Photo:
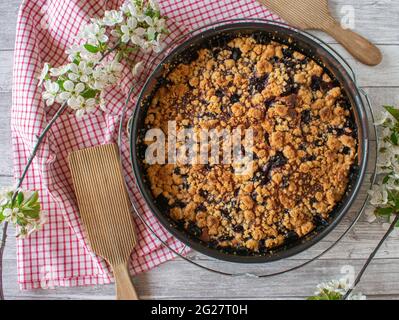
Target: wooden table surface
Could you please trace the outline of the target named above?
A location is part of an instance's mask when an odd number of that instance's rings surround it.
[[[291,273],[271,278],[260,279],[252,277],[226,277],[205,271],[178,259],[166,263],[157,268],[136,277],[135,281],[140,297],[146,299],[169,299],[188,298],[192,299],[213,298],[225,298],[244,299],[248,298],[273,299],[301,299],[312,294],[316,285],[321,281],[340,278],[348,270],[358,270],[385,231],[380,223],[370,224],[362,218],[354,228],[334,249],[317,261]],[[358,63],[339,45],[327,36],[321,35],[347,59],[356,72],[359,84],[369,94],[375,111],[383,104],[399,104],[399,1],[389,0],[330,0],[330,7],[336,17],[341,17],[349,5],[355,8],[355,29],[377,44],[384,54],[384,61],[378,67],[370,68]],[[20,0],[0,0],[0,186],[12,185],[12,159],[10,139],[10,117],[13,52],[16,20]],[[17,284],[15,242],[12,231],[7,244],[4,263],[5,291],[7,299],[111,299],[115,296],[113,286],[64,288],[20,292]],[[399,236],[393,235],[385,243],[364,277],[359,289],[371,299],[399,299]],[[194,255],[195,259],[201,263],[215,268],[242,272],[267,273],[302,262],[332,243],[348,225],[360,206],[361,200],[358,204],[325,241],[302,254],[278,263],[245,267],[217,262],[200,255]],[[359,198],[365,200],[367,183]]]

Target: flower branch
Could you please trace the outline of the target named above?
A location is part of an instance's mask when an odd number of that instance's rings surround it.
[[[2,259],[6,242],[8,225],[11,223],[19,227],[19,236],[27,236],[39,229],[44,222],[44,218],[39,201],[39,195],[37,191],[24,191],[20,189],[35,156],[48,131],[59,117],[68,107],[75,111],[78,117],[95,110],[98,105],[103,110],[106,104],[104,93],[105,89],[118,83],[123,67],[120,61],[131,54],[140,50],[158,52],[162,50],[162,38],[167,33],[166,24],[166,17],[161,16],[158,4],[152,0],[128,0],[117,10],[106,11],[102,18],[94,19],[83,27],[77,36],[76,43],[66,50],[69,62],[63,66],[53,67],[46,62],[39,78],[39,85],[44,87],[42,97],[47,107],[51,106],[56,103],[60,104],[59,109],[38,137],[24,170],[15,188],[7,188],[0,196],[0,221],[3,225],[3,231],[0,246],[0,300],[4,299],[2,280]],[[134,75],[142,68],[142,62],[135,62],[131,69]]]
[[[370,204],[370,208],[366,211],[367,219],[370,223],[378,219],[384,219],[388,227],[386,232],[366,261],[356,278],[353,284],[338,287],[331,285],[331,283],[342,283],[338,281],[319,285],[318,290],[309,300],[344,300],[359,296],[365,297],[361,295],[352,295],[353,291],[360,282],[363,275],[368,267],[383,244],[396,228],[399,228],[399,110],[391,106],[385,106],[383,110],[375,124],[378,128],[378,134],[379,146],[377,164],[377,180],[369,192]]]

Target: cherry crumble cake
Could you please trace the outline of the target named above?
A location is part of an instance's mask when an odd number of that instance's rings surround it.
[[[161,128],[167,137],[168,121],[176,121],[178,130],[182,128],[191,128],[196,132],[202,129],[253,129],[254,135],[252,170],[243,175],[234,174],[233,165],[224,164],[206,165],[161,164],[149,165],[143,161],[149,186],[159,209],[169,216],[194,237],[198,238],[212,247],[240,254],[261,254],[305,236],[317,227],[328,225],[329,216],[345,195],[357,162],[357,133],[352,114],[349,100],[338,82],[322,67],[312,59],[282,44],[263,38],[259,39],[254,36],[236,36],[216,45],[212,44],[190,52],[188,56],[166,73],[151,99],[145,122],[146,128]]]

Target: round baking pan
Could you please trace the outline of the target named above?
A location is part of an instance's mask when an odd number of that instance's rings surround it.
[[[244,21],[233,21],[222,25],[214,26],[200,33],[188,35],[182,43],[176,44],[176,47],[167,49],[161,61],[147,80],[139,96],[133,116],[133,120],[130,130],[130,150],[132,166],[138,187],[148,206],[163,226],[172,234],[181,241],[198,252],[220,260],[239,263],[263,263],[283,259],[299,253],[309,248],[320,241],[338,224],[348,211],[355,200],[365,176],[369,146],[367,117],[361,96],[355,83],[348,71],[340,62],[330,48],[317,42],[309,35],[282,24],[271,22],[242,20]],[[216,46],[230,38],[239,35],[250,35],[261,41],[273,40],[285,44],[311,58],[315,60],[329,72],[331,76],[339,82],[344,89],[351,103],[353,120],[357,128],[358,146],[357,164],[352,167],[350,181],[346,193],[341,201],[330,214],[328,224],[320,225],[306,236],[273,249],[264,254],[260,254],[220,249],[211,247],[206,243],[192,236],[181,226],[159,208],[150,190],[142,161],[142,146],[140,142],[140,138],[145,130],[144,122],[150,101],[162,81],[166,66],[170,68],[190,58],[191,54],[199,49],[213,44]]]

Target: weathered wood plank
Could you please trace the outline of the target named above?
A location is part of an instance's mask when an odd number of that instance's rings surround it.
[[[0,150],[0,176],[2,175],[11,176],[13,171],[12,155],[11,142],[11,130],[10,126],[11,106],[11,92],[6,92],[4,93],[0,93],[0,143],[1,141]],[[2,180],[0,178],[0,186],[2,186],[1,183]]]
[[[246,298],[269,299],[290,297],[295,298],[303,298],[312,294],[317,284],[323,281],[342,277],[341,269],[345,266],[351,266],[358,271],[364,261],[356,260],[337,260],[333,262],[321,260],[294,272],[270,279],[259,279],[251,277],[227,277],[201,270],[178,260],[168,262],[146,273],[141,274],[135,278],[135,284],[140,297],[146,299],[177,299],[181,298],[202,299]],[[6,267],[5,276],[7,289],[6,298],[21,298],[72,299],[109,299],[114,297],[114,291],[113,286],[69,288],[57,288],[57,290],[40,290],[20,292],[10,285],[7,281],[15,281],[15,272],[9,266],[10,262],[6,261]],[[358,289],[366,294],[379,295],[391,295],[397,298],[399,290],[398,275],[398,260],[385,259],[374,261]],[[293,261],[284,261],[285,265],[293,265]],[[268,271],[278,270],[273,267],[267,266]]]
[[[399,29],[399,22],[397,18],[399,15],[399,6],[393,1],[353,0],[330,0],[330,7],[333,14],[339,21],[346,15],[351,5],[354,9],[355,17],[355,30],[359,32],[374,42],[380,44],[399,44],[399,33],[394,31]],[[0,50],[12,50],[14,46],[15,30],[17,15],[21,0],[9,0],[0,2]],[[337,43],[333,38],[319,32],[314,33],[319,36],[325,41],[329,43]]]
[[[13,63],[13,57],[14,51],[0,51],[0,92],[11,92],[12,86]]]
[[[145,274],[139,275],[136,280],[139,293],[146,299],[185,298],[199,299],[204,298],[301,298],[311,293],[315,285],[321,281],[339,277],[341,267],[345,265],[352,265],[358,270],[371,250],[384,232],[380,225],[375,224],[371,225],[363,221],[358,224],[350,235],[332,251],[321,259],[299,270],[283,276],[255,281],[251,278],[244,278],[243,283],[234,278],[227,278],[201,270],[179,259],[165,264]],[[13,236],[13,229],[10,229],[10,236],[5,255],[5,274],[7,293],[7,298],[62,299],[108,299],[113,298],[113,286],[102,286],[61,289],[47,291],[43,290],[24,292],[19,292],[16,283],[15,264],[15,240]],[[399,237],[396,235],[388,240],[379,253],[362,285],[363,290],[377,296],[389,294],[393,298],[399,297],[399,288],[395,286],[394,280],[397,276],[395,270],[399,263]],[[319,252],[312,248],[306,253],[281,262],[266,265],[246,266],[239,266],[215,261],[201,255],[194,255],[196,261],[215,268],[237,272],[253,272],[258,274],[263,270],[270,272],[278,270],[283,266],[294,266],[309,257],[309,252]],[[212,282],[221,284],[213,288],[212,296],[207,295],[208,287]],[[294,290],[290,284],[295,283],[296,279],[301,279]],[[337,232],[348,223],[344,221],[342,225],[337,227]],[[378,277],[371,277],[378,273]]]
[[[380,65],[373,67],[365,66],[356,60],[341,46],[337,44],[333,44],[332,46],[349,64],[353,69],[357,78],[358,85],[362,87],[399,87],[399,65],[397,64],[398,56],[398,46],[396,45],[388,46],[390,45],[380,45],[378,46],[381,50],[384,57],[382,62]]]
[[[398,44],[399,40],[399,35],[393,30],[398,30],[399,26],[399,20],[394,18],[399,15],[399,8],[398,4],[391,0],[385,1],[363,0],[329,0],[332,15],[339,21],[346,16],[349,11],[353,6],[355,17],[355,30],[376,44]],[[334,40],[320,32],[315,33],[329,43],[335,43]]]
[[[377,223],[371,224],[362,219],[347,236],[328,253],[321,258],[324,260],[347,259],[363,259],[367,257],[375,246],[384,233],[382,225]],[[346,218],[329,236],[320,243],[301,254],[294,256],[288,259],[295,261],[309,259],[320,253],[335,242],[342,233],[348,226],[348,221]],[[388,241],[383,245],[376,257],[378,259],[399,259],[399,235],[396,234],[390,237]],[[7,251],[5,255],[5,259],[10,260],[15,260],[15,256],[16,246],[14,237],[10,235],[7,245]],[[205,261],[212,260],[202,255],[194,255],[195,260]]]
[[[321,281],[339,277],[341,265],[353,265],[358,270],[366,257],[383,233],[382,227],[377,224],[370,225],[362,219],[351,233],[336,247],[322,259],[304,268],[289,274],[271,279],[234,278],[230,279],[200,270],[178,259],[137,277],[138,291],[142,298],[188,298],[192,299],[213,298],[265,298],[284,299],[303,298],[312,293],[316,284]],[[355,29],[376,43],[380,44],[385,57],[383,64],[375,68],[369,68],[356,63],[339,45],[334,45],[353,66],[358,77],[360,85],[365,86],[376,109],[385,104],[399,104],[399,85],[398,49],[399,45],[399,19],[399,3],[395,1],[349,0],[330,0],[332,12],[337,17],[342,17],[342,6],[353,5],[355,9],[356,21]],[[11,101],[11,93],[12,63],[16,17],[20,0],[9,0],[0,2],[0,154],[0,187],[10,185],[12,168],[10,141],[9,112]],[[114,295],[113,286],[104,286],[73,288],[62,288],[48,291],[42,290],[19,293],[16,281],[15,239],[11,228],[5,255],[5,277],[6,297],[12,299],[112,299]],[[361,289],[373,299],[399,299],[398,271],[399,259],[399,236],[395,235],[389,239],[380,251],[375,262],[371,266],[362,282]],[[276,270],[282,264],[293,265],[324,248],[315,247],[300,255],[276,264],[268,265],[268,271]],[[348,223],[349,219],[345,219],[324,242],[324,246],[332,242]],[[211,260],[203,256],[197,255],[194,257],[203,263],[221,267],[226,264]],[[331,38],[322,34],[321,38],[330,43],[336,43]],[[366,195],[364,190],[359,197],[364,199]],[[213,288],[211,296],[209,294],[209,286]],[[256,269],[265,267],[251,266]],[[356,207],[351,213],[356,213]]]
[[[16,26],[18,10],[21,2],[20,0],[10,0],[6,1],[1,1],[0,4],[0,50],[10,50],[14,48],[14,44],[16,31]]]

